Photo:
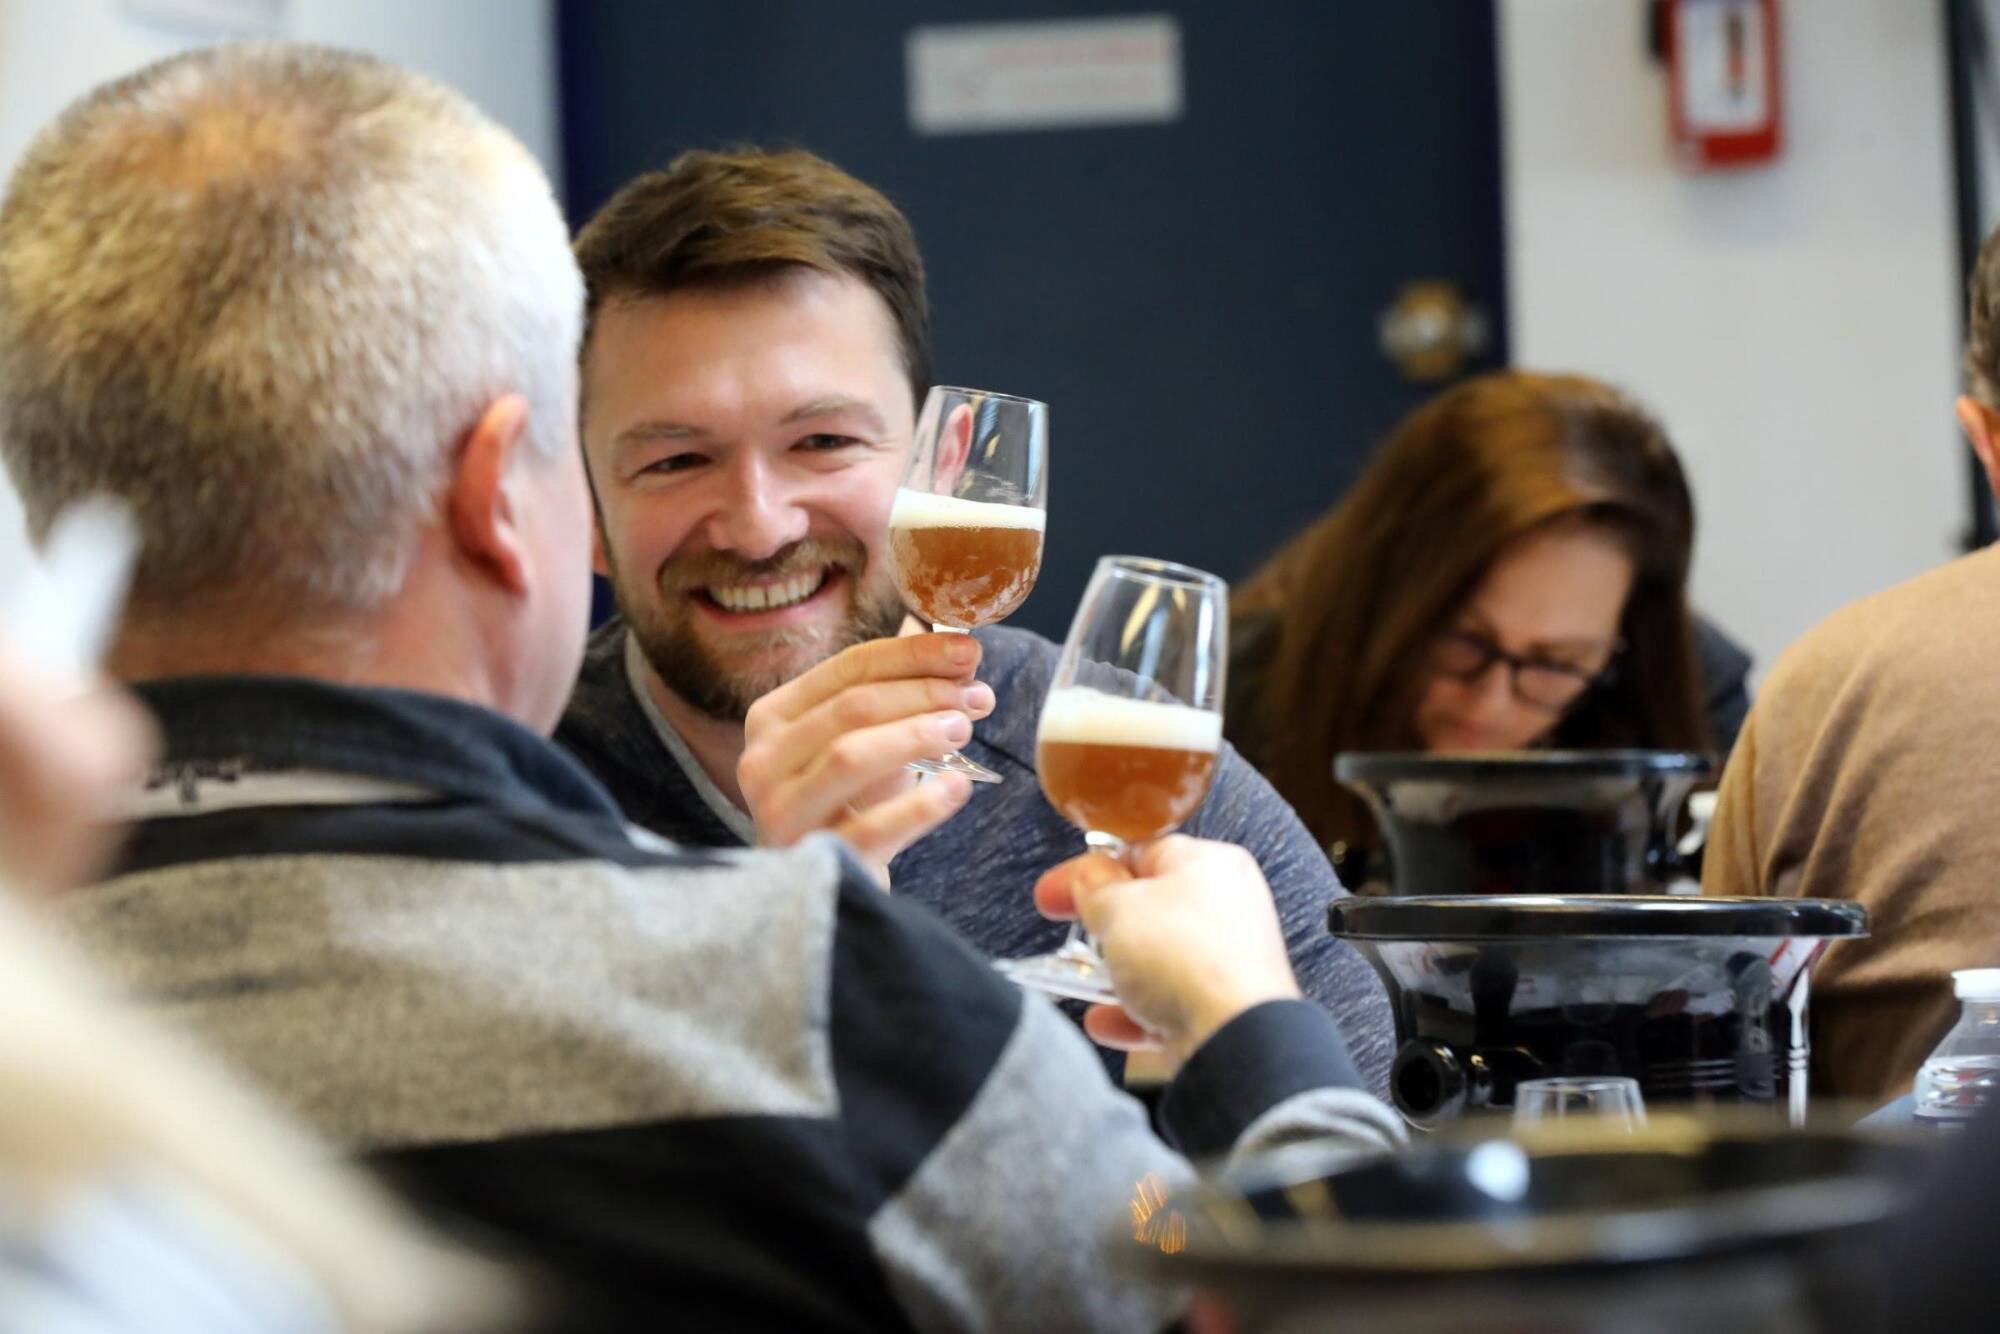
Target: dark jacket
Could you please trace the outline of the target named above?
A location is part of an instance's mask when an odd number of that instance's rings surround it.
[[[733,853],[641,845],[598,784],[557,748],[493,713],[441,697],[279,678],[169,680],[140,688],[162,722],[167,752],[116,875],[65,900],[72,927],[118,982],[189,1028],[330,1140],[367,1155],[414,1199],[542,1271],[551,1328],[1151,1328],[1171,1314],[1171,1298],[1127,1282],[1104,1253],[1138,1188],[1187,1175],[1185,1160],[1150,1133],[1136,1104],[1109,1086],[1086,1042],[1043,1001],[1019,994],[921,906],[883,894],[836,841],[819,837],[786,852]],[[1226,1152],[1252,1124],[1261,1139],[1323,1129],[1374,1145],[1395,1135],[1392,1114],[1361,1093],[1335,1026],[1314,1006],[1288,1002],[1246,1012],[1197,1052],[1166,1095],[1161,1120],[1188,1154]]]

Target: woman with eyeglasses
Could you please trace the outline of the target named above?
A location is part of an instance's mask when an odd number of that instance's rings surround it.
[[[1585,377],[1506,371],[1475,377],[1439,395],[1400,423],[1341,502],[1289,542],[1238,590],[1232,605],[1232,654],[1226,719],[1230,737],[1292,804],[1323,845],[1371,846],[1375,827],[1362,802],[1332,779],[1334,755],[1347,750],[1509,750],[1535,747],[1707,749],[1711,744],[1686,593],[1694,510],[1679,461],[1658,424],[1616,390]],[[1719,642],[1707,653],[1723,678],[1713,703],[1740,721],[1748,659]]]

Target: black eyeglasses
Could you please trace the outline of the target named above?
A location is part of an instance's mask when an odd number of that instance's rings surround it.
[[[1511,691],[1520,702],[1546,710],[1560,710],[1611,675],[1617,655],[1625,647],[1622,640],[1612,642],[1604,665],[1594,670],[1507,652],[1486,636],[1466,630],[1447,630],[1438,636],[1431,656],[1434,669],[1461,682],[1477,680],[1497,661],[1507,666]]]

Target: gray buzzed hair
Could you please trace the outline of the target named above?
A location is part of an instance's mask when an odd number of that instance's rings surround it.
[[[160,62],[85,95],[36,138],[17,167],[0,208],[0,445],[38,540],[67,501],[97,491],[123,497],[137,512],[146,543],[132,593],[135,614],[187,614],[216,597],[285,614],[370,609],[401,587],[422,525],[432,517],[456,444],[491,400],[510,390],[526,395],[536,449],[574,448],[576,356],[583,288],[545,176],[524,148],[457,93],[370,56],[281,43],[211,47]]]

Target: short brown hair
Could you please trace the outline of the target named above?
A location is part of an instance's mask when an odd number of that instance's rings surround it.
[[[1988,408],[2000,409],[2000,229],[1996,229],[1985,241],[1979,253],[1969,283],[1969,310],[1964,365],[1969,392]]]
[[[760,282],[797,268],[854,276],[867,284],[886,304],[894,320],[905,369],[918,399],[930,388],[930,333],[922,264],[910,222],[883,194],[811,152],[740,148],[727,151],[690,151],[674,159],[665,170],[646,173],[619,190],[579,232],[574,249],[586,283],[585,350],[598,312],[609,300],[663,296],[685,288]]]
[[[1236,591],[1233,614],[1277,618],[1278,640],[1251,717],[1231,720],[1263,740],[1257,762],[1321,842],[1375,843],[1373,822],[1359,799],[1332,779],[1333,757],[1344,750],[1421,750],[1413,715],[1431,643],[1508,543],[1555,522],[1598,525],[1627,545],[1636,575],[1620,621],[1627,652],[1618,671],[1563,716],[1550,737],[1557,747],[1701,749],[1710,743],[1698,693],[1686,589],[1694,525],[1693,505],[1680,463],[1659,425],[1616,390],[1586,377],[1503,371],[1472,378],[1429,401],[1400,423],[1340,504],[1296,537]]]

